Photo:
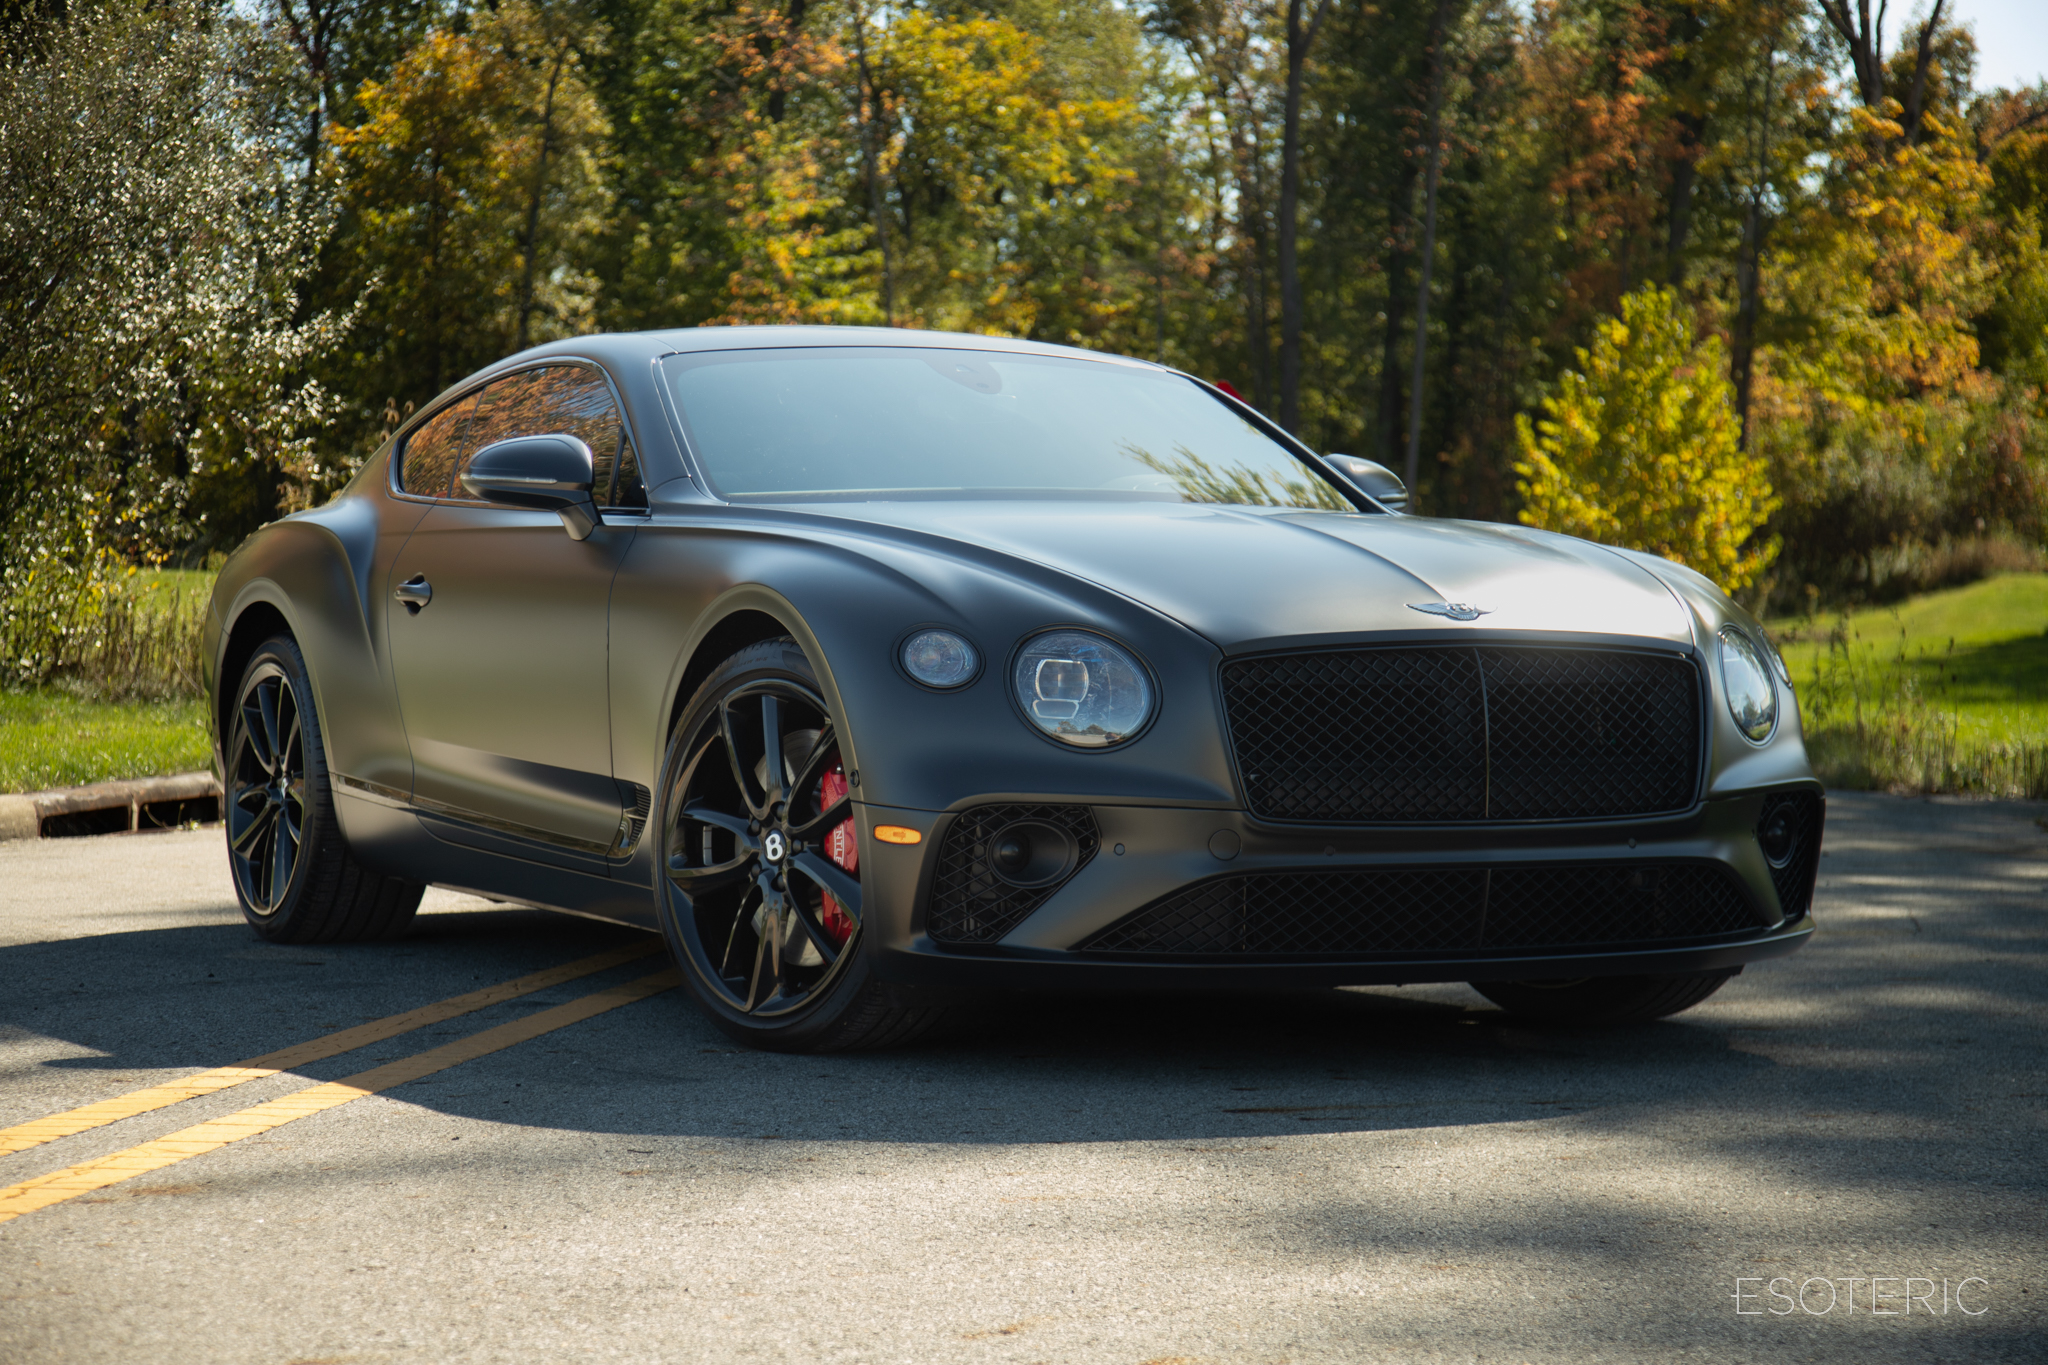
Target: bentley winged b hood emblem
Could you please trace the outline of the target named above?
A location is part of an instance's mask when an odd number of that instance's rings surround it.
[[[1443,617],[1456,621],[1472,621],[1485,614],[1490,614],[1490,610],[1466,603],[1427,602],[1406,604],[1412,609],[1427,614]]]

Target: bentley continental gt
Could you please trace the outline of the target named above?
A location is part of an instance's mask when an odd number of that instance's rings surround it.
[[[212,596],[205,647],[233,886],[255,932],[279,942],[362,940],[402,933],[428,884],[659,929],[697,1002],[722,1029],[753,1046],[813,1051],[890,1045],[928,1030],[961,996],[994,990],[1326,986],[1461,981],[1525,1016],[1605,1022],[1659,1018],[1698,1003],[1747,963],[1790,952],[1807,938],[1824,809],[1784,666],[1755,620],[1705,578],[1666,560],[1522,527],[1410,516],[1399,479],[1372,461],[1313,452],[1226,391],[1155,363],[1026,342],[904,330],[734,327],[575,338],[524,351],[454,385],[400,427],[331,502],[263,527],[229,558]]]

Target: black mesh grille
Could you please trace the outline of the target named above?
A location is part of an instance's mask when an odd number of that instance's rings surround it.
[[[1249,806],[1261,818],[1285,821],[1398,823],[1567,819],[1649,815],[1686,809],[1695,801],[1702,730],[1698,673],[1688,658],[1630,651],[1504,647],[1369,649],[1263,657],[1229,663],[1222,672],[1226,709]]]
[[[1757,828],[1760,834],[1778,812],[1785,811],[1792,836],[1785,858],[1770,863],[1770,874],[1787,920],[1798,919],[1810,909],[1816,881],[1824,821],[1824,799],[1815,792],[1777,793],[1766,798]]]
[[[1184,889],[1141,909],[1076,946],[1078,951],[1168,956],[1346,957],[1397,954],[1467,954],[1705,938],[1759,929],[1759,919],[1725,869],[1710,863],[1659,862],[1248,874],[1224,877]]]
[[[1057,805],[1000,805],[971,809],[954,818],[940,846],[926,919],[926,933],[937,942],[970,944],[987,943],[1000,939],[1050,897],[1072,875],[1052,885],[1020,889],[997,876],[990,863],[986,846],[990,837],[1009,824],[1026,818],[1064,828],[1075,840],[1078,855],[1072,872],[1077,872],[1091,860],[1099,848],[1099,833],[1088,807]]]

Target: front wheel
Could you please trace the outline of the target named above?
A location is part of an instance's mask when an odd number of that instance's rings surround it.
[[[1534,1020],[1562,1023],[1607,1024],[1645,1022],[1675,1014],[1704,1001],[1736,973],[1732,969],[1694,973],[1594,977],[1575,980],[1491,981],[1470,983],[1476,990],[1510,1013]]]
[[[264,939],[279,943],[346,942],[396,937],[408,927],[422,896],[423,886],[373,872],[358,862],[347,845],[335,814],[322,733],[303,656],[292,637],[279,635],[258,647],[244,671],[225,735],[225,824],[232,881],[246,920]]]
[[[874,977],[862,930],[865,902],[860,874],[856,820],[837,722],[830,712],[812,668],[795,641],[784,637],[752,646],[728,659],[701,685],[671,737],[662,772],[657,823],[662,874],[656,883],[662,929],[698,1004],[723,1031],[752,1047],[795,1052],[826,1052],[891,1046],[921,1035],[940,1021],[941,1009],[933,1003],[907,1000]]]

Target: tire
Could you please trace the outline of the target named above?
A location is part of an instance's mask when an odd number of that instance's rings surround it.
[[[1694,973],[1598,977],[1564,981],[1491,981],[1470,983],[1474,988],[1508,1012],[1527,1019],[1558,1023],[1615,1024],[1646,1022],[1678,1013],[1704,1001],[1736,974],[1735,969]]]
[[[239,682],[223,748],[226,762],[224,807],[231,878],[246,920],[262,938],[275,943],[339,943],[393,938],[406,931],[421,899],[423,886],[370,871],[353,858],[336,817],[318,717],[304,658],[292,637],[278,636],[264,642],[253,654]]]
[[[698,688],[669,740],[654,815],[660,837],[656,905],[662,929],[690,992],[710,1019],[729,1036],[753,1048],[818,1053],[900,1046],[924,1035],[944,1020],[944,1005],[877,981],[861,920],[857,851],[851,823],[858,815],[847,793],[835,722],[811,665],[793,639],[782,637],[751,646],[728,659]],[[779,750],[779,770],[771,769],[768,755]]]

